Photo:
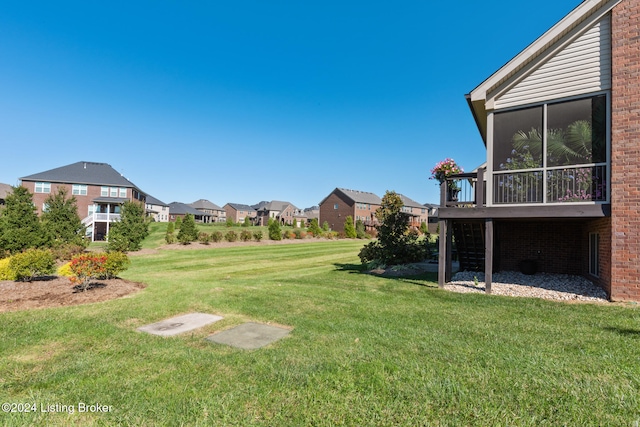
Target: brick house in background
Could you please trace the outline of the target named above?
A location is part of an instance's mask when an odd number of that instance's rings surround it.
[[[268,220],[271,219],[279,221],[283,225],[292,225],[295,219],[299,227],[300,226],[305,226],[307,222],[307,218],[303,211],[289,202],[283,201],[274,201],[268,202],[264,201],[252,207],[256,210],[256,224],[259,225],[264,226],[268,225]]]
[[[408,215],[409,221],[411,227],[419,229],[422,223],[428,223],[429,217],[429,211],[427,207],[413,200],[402,194],[398,194],[402,200],[403,204],[402,212]]]
[[[486,167],[471,174],[461,174],[443,185],[439,215],[440,239],[439,280],[441,286],[450,276],[451,234],[455,236],[461,268],[484,270],[489,291],[493,271],[513,270],[532,265],[542,272],[575,274],[585,276],[602,287],[612,300],[640,300],[640,222],[638,216],[640,196],[637,170],[640,164],[640,3],[636,0],[589,0],[583,2],[559,22],[467,95],[469,105],[487,149]],[[451,187],[460,188],[460,192],[449,191]]]
[[[354,223],[359,219],[363,221],[367,229],[372,228],[377,222],[375,216],[375,212],[381,205],[381,198],[373,193],[341,188],[336,188],[326,197],[319,203],[319,224],[322,226],[326,220],[331,230],[340,232],[344,230],[344,223],[347,216],[352,216]]]
[[[224,209],[206,199],[200,199],[188,205],[193,208],[203,213],[208,214],[207,221],[212,222],[226,222],[226,213]]]
[[[0,183],[0,206],[4,205],[5,203],[6,196],[14,191],[13,190],[11,185]]]
[[[182,220],[187,214],[191,214],[194,218],[194,221],[198,223],[207,223],[211,222],[211,215],[200,211],[195,209],[189,205],[184,203],[178,202],[173,202],[169,204],[169,222],[175,222],[179,216]]]
[[[69,197],[74,196],[77,201],[78,214],[87,228],[87,232],[93,240],[104,240],[108,232],[110,223],[119,220],[121,207],[126,201],[146,202],[146,194],[135,185],[106,163],[87,162],[82,161],[76,163],[27,176],[20,178],[22,186],[28,189],[33,195],[33,201],[39,215],[46,208],[45,201],[51,194],[56,194],[59,188],[66,188]]]
[[[257,213],[255,209],[249,205],[234,203],[228,203],[223,206],[226,215],[227,221],[229,218],[235,223],[243,223],[246,217],[248,216],[253,224],[256,219]]]

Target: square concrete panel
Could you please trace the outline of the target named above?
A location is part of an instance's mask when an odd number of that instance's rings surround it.
[[[256,349],[267,345],[284,337],[289,334],[289,330],[284,328],[261,324],[253,323],[246,323],[231,329],[211,335],[206,339],[212,342],[223,344],[243,349]]]
[[[192,313],[175,317],[151,324],[138,328],[139,331],[162,336],[171,336],[179,334],[205,326],[223,319],[223,317],[204,313]]]

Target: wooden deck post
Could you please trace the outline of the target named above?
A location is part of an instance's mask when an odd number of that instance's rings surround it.
[[[439,247],[438,270],[438,284],[441,289],[445,284],[451,280],[452,266],[452,234],[449,220],[439,220]]]
[[[492,277],[493,261],[493,256],[494,226],[492,218],[487,218],[485,222],[485,288],[487,294],[491,294]]]

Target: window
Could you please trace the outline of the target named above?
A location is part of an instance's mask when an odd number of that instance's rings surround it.
[[[599,233],[589,233],[589,273],[594,276],[599,277]]]
[[[35,193],[50,193],[51,191],[51,183],[47,182],[36,182],[35,185],[35,190],[34,188]]]
[[[493,180],[494,203],[557,203],[607,200],[607,95],[597,95],[592,97],[552,103],[510,111],[494,113],[493,158]]]
[[[72,187],[72,195],[87,195],[87,185],[73,184]]]
[[[335,210],[339,209],[339,205],[337,204],[338,203],[334,204],[334,210]]]
[[[49,208],[49,205],[47,203],[43,203],[42,208],[42,212],[48,212]]]
[[[110,197],[118,197],[118,188],[112,187],[110,189]]]
[[[126,198],[127,196],[127,189],[125,188],[119,188],[119,197],[122,198]]]
[[[109,187],[101,187],[101,196],[104,197],[108,197],[109,195]]]

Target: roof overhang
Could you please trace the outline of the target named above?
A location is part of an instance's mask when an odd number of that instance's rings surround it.
[[[585,0],[550,29],[469,93],[466,97],[469,106],[485,145],[487,141],[487,113],[494,108],[493,101],[497,96],[506,91],[538,65],[552,56],[573,40],[582,30],[598,20],[611,11],[621,0]]]

